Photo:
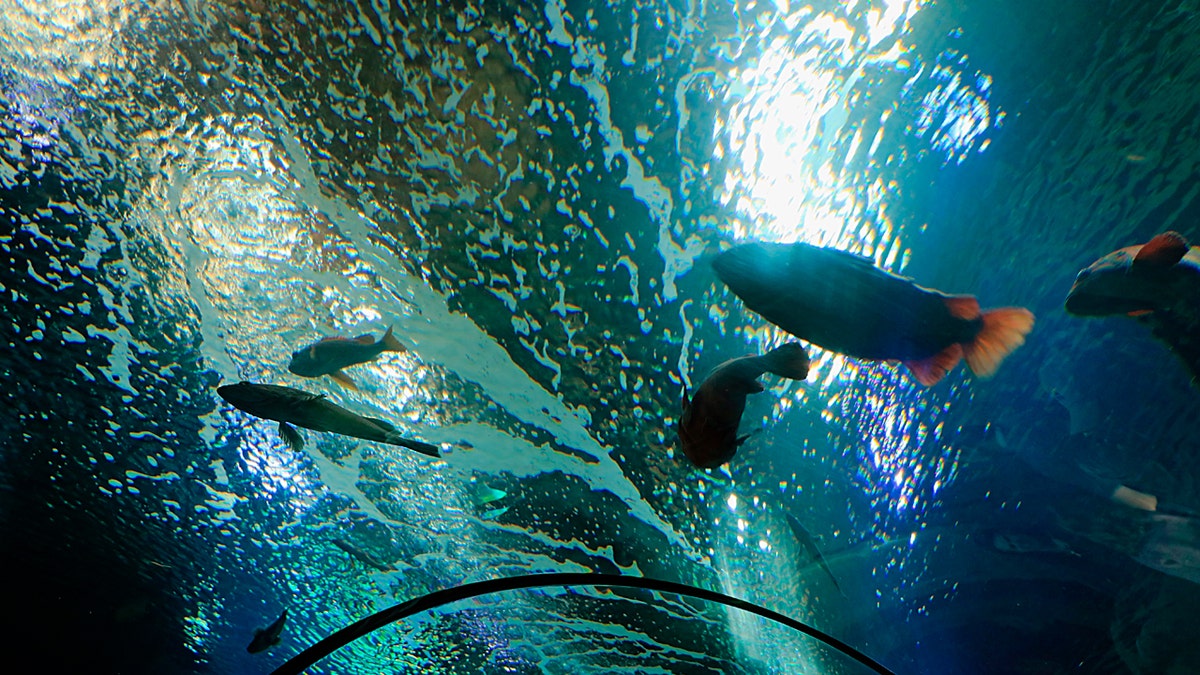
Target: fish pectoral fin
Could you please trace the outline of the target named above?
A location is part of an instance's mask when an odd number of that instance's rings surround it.
[[[281,437],[293,451],[299,452],[303,449],[305,442],[303,436],[294,427],[284,422],[280,422],[279,427],[279,432]]]
[[[336,382],[342,386],[355,391],[360,390],[354,380],[340,370],[330,373],[329,376]]]
[[[744,442],[750,438],[752,434],[746,434],[736,438],[735,443],[735,447],[740,447]]]
[[[753,394],[765,391],[764,385],[758,379],[752,379],[745,381],[742,390],[746,394]]]

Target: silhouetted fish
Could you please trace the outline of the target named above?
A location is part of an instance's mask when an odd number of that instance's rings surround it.
[[[380,560],[370,553],[354,545],[343,539],[335,538],[330,541],[340,549],[344,551],[360,562],[368,566],[384,572],[396,571],[396,568],[390,563]]]
[[[247,647],[247,651],[251,653],[257,653],[265,650],[279,643],[281,634],[285,625],[288,613],[286,607],[277,620],[264,629],[256,629],[252,641]]]
[[[984,530],[978,536],[984,537],[984,542],[995,550],[1004,553],[1027,554],[1063,554],[1079,556],[1067,543],[1062,540],[1046,534],[1016,531]]]
[[[828,566],[813,537],[794,516],[789,513],[785,513],[785,517],[794,535],[809,554],[825,572],[841,595],[846,597],[832,571]]]
[[[746,243],[721,253],[712,264],[718,275],[748,308],[790,333],[826,349],[861,359],[902,361],[922,384],[929,386],[937,382],[964,357],[975,375],[987,378],[995,373],[1004,358],[1021,344],[1035,321],[1032,313],[1022,307],[1001,308],[982,312],[974,296],[950,295],[918,286],[910,280],[877,268],[870,259],[842,251],[803,244]]]
[[[1065,308],[1071,314],[1078,316],[1102,316],[1125,315],[1134,317],[1151,328],[1154,335],[1168,345],[1184,362],[1195,380],[1200,377],[1200,248],[1191,246],[1181,234],[1169,231],[1156,236],[1144,245],[1126,247],[1104,256],[1079,273],[1066,299]]]
[[[690,401],[685,391],[683,398],[683,409],[678,432],[683,452],[697,467],[716,467],[730,460],[748,436],[738,437],[737,432],[748,394],[761,392],[764,388],[757,378],[767,371],[783,377],[802,380],[807,376],[809,361],[804,349],[799,343],[787,343],[761,356],[748,355],[730,360],[718,366],[701,384]]]
[[[357,385],[349,376],[341,372],[342,368],[371,361],[385,351],[404,352],[408,349],[395,338],[391,326],[378,342],[368,333],[352,339],[340,337],[328,337],[307,346],[293,353],[288,369],[294,374],[306,377],[317,377],[328,375],[339,383],[352,389],[357,389]]]
[[[316,431],[332,433],[405,447],[428,456],[441,457],[437,446],[401,437],[399,431],[386,421],[359,415],[334,404],[321,395],[312,394],[298,389],[273,385],[255,384],[243,381],[237,384],[218,387],[218,394],[235,407],[254,416],[280,422],[279,433],[295,451],[302,449],[305,441],[290,424]]]

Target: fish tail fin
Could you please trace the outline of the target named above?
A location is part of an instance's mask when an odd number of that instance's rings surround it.
[[[397,436],[392,436],[387,442],[391,444],[402,446],[424,455],[436,458],[441,458],[440,448],[433,444],[417,441]]]
[[[921,384],[927,387],[932,386],[938,382],[964,358],[964,349],[962,345],[955,343],[930,357],[915,361],[905,361],[904,364]]]
[[[376,424],[384,431],[383,439],[374,439],[389,444],[404,447],[425,455],[437,458],[441,457],[440,448],[436,445],[404,438],[392,424],[384,420],[373,418],[365,418]]]
[[[761,357],[762,367],[767,371],[781,377],[798,380],[806,380],[810,365],[809,358],[803,346],[797,342],[789,342],[772,350]]]
[[[989,310],[982,314],[983,327],[973,341],[964,345],[964,357],[971,371],[978,377],[985,378],[993,376],[1004,359],[1025,342],[1025,337],[1033,328],[1035,317],[1029,310],[1019,307],[1009,307]]]
[[[407,347],[396,338],[393,333],[393,329],[390,325],[381,340],[385,351],[402,352],[408,351]]]

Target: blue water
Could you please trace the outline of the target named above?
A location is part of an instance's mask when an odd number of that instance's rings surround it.
[[[3,645],[48,672],[265,673],[352,621],[422,594],[480,580],[551,571],[619,573],[687,583],[750,601],[822,629],[899,673],[1182,673],[1200,670],[1194,608],[1200,600],[1200,539],[1190,519],[1141,510],[1108,498],[1121,485],[1184,513],[1200,509],[1193,429],[1199,397],[1181,360],[1134,319],[1068,317],[1062,304],[1077,272],[1101,255],[1172,229],[1196,241],[1200,20],[1190,2],[928,3],[912,0],[804,5],[790,2],[432,3],[187,2],[164,6],[59,0],[41,3],[0,2],[0,294],[8,311],[0,415],[0,529],[5,543]],[[810,347],[813,369],[804,383],[766,375],[741,420],[749,439],[723,468],[692,468],[676,445],[682,398],[722,361],[781,345],[789,336],[746,309],[711,272],[711,258],[737,241],[755,240],[816,243],[858,253],[924,286],[1033,310],[1038,324],[991,380],[960,367],[928,389],[897,364],[864,362]],[[319,673],[861,673],[863,669],[813,640],[743,612],[667,594],[581,587],[513,592],[463,602],[378,630],[317,664]],[[290,451],[274,424],[245,415],[216,396],[216,386],[242,380],[304,388],[444,449],[440,461],[384,444],[304,431],[305,449]],[[324,336],[380,335],[390,325],[408,349],[349,369],[358,390],[289,374],[290,353]],[[290,615],[279,645],[252,655],[244,647],[286,607]],[[811,533],[842,593],[786,524],[788,513]]]

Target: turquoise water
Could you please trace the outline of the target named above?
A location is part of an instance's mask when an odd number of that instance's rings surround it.
[[[1111,485],[1125,485],[1184,512],[1200,508],[1195,465],[1197,397],[1181,361],[1133,319],[1068,317],[1062,304],[1078,271],[1102,255],[1172,229],[1198,241],[1196,84],[1200,77],[1199,19],[1190,3],[972,3],[968,9],[921,2],[504,3],[102,2],[0,0],[1,295],[8,309],[0,482],[9,653],[34,653],[48,671],[267,673],[325,636],[373,612],[428,592],[487,579],[553,571],[620,573],[686,583],[754,602],[828,632],[899,673],[1184,673],[1200,668],[1195,621],[1200,542],[1190,519],[1157,515],[1108,500]],[[777,347],[789,336],[746,309],[711,272],[711,258],[734,243],[751,239],[836,246],[944,292],[976,294],[984,306],[1023,305],[1039,317],[1026,343],[987,381],[960,367],[927,389],[896,364],[866,362],[810,347],[812,370],[803,383],[767,375],[740,421],[749,438],[727,466],[702,471],[688,464],[676,444],[682,397],[724,360]],[[571,590],[514,591],[460,603],[379,630],[320,662],[313,673],[856,673],[864,671],[811,639],[735,609],[667,594],[574,586]],[[443,449],[435,460],[398,447],[308,431],[300,452],[282,442],[276,425],[233,409],[214,390],[239,379],[306,389]],[[348,369],[358,390],[287,372],[292,352],[324,336],[382,335],[389,325],[408,349]],[[290,615],[279,644],[254,655],[244,649],[286,607]],[[838,586],[791,531],[786,513],[810,532]]]

